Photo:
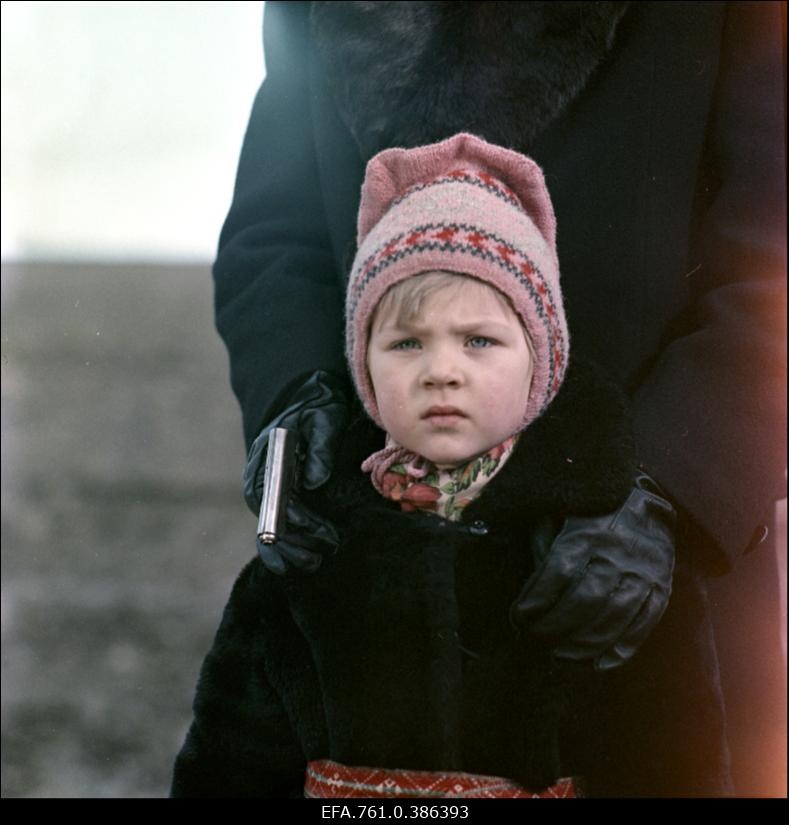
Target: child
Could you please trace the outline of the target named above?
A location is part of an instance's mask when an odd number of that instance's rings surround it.
[[[173,790],[175,796],[573,796],[576,765],[586,768],[583,745],[605,741],[605,716],[597,711],[599,675],[588,665],[555,660],[548,646],[517,630],[510,621],[510,608],[535,566],[533,554],[546,519],[609,513],[627,498],[636,471],[624,402],[616,389],[592,369],[568,364],[569,341],[559,285],[553,210],[538,166],[523,156],[463,133],[433,146],[382,152],[368,164],[359,214],[359,247],[351,273],[346,303],[348,360],[362,406],[346,433],[330,482],[309,495],[308,505],[333,520],[341,535],[340,549],[313,575],[272,576],[256,558],[240,573],[199,681],[193,725],[176,763]]]

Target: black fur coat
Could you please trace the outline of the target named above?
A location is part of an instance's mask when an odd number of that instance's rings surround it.
[[[349,427],[332,480],[308,502],[333,518],[341,533],[341,547],[314,575],[272,576],[256,558],[242,572],[235,585],[220,628],[202,669],[194,706],[195,718],[174,769],[173,796],[301,796],[307,760],[329,758],[350,765],[437,770],[461,770],[508,777],[539,788],[567,775],[584,775],[590,794],[716,794],[722,790],[725,762],[714,655],[707,618],[696,580],[682,560],[678,561],[673,600],[660,626],[635,660],[613,674],[600,677],[588,666],[553,661],[543,644],[509,625],[508,609],[533,569],[529,538],[547,516],[598,514],[615,509],[628,494],[634,469],[632,442],[623,397],[594,370],[572,364],[564,386],[547,412],[524,432],[508,462],[455,524],[431,514],[402,513],[396,504],[380,497],[358,466],[383,443],[383,433],[360,413]]]

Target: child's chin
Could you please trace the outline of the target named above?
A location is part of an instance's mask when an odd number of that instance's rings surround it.
[[[440,469],[450,469],[466,463],[482,453],[476,452],[469,453],[465,451],[453,453],[444,452],[442,453],[434,453],[433,456],[425,456]]]
[[[461,443],[456,434],[451,434],[455,437],[438,438],[432,439],[428,444],[424,439],[416,446],[403,445],[409,449],[426,459],[441,469],[457,467],[485,453],[490,447],[478,444]]]

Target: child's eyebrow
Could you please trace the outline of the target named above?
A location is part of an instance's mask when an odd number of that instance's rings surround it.
[[[502,333],[511,329],[509,325],[497,319],[489,317],[477,317],[451,328],[452,332],[456,334],[467,334],[483,329],[488,332],[497,332]],[[420,334],[424,335],[433,331],[434,325],[421,323],[414,321],[404,321],[393,320],[388,322],[381,328],[381,332]]]

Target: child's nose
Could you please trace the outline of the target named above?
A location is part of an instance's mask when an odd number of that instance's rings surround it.
[[[462,383],[462,373],[456,355],[447,348],[441,348],[428,354],[422,376],[423,387],[431,388],[447,386],[451,387],[458,386]]]

